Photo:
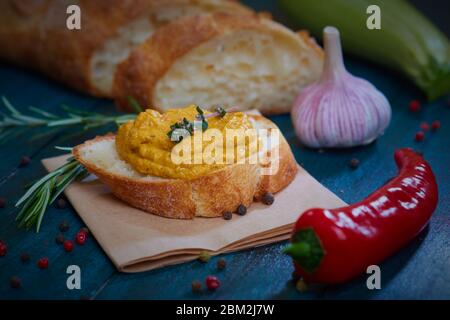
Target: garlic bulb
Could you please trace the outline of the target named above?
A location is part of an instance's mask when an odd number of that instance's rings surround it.
[[[388,127],[391,117],[391,108],[385,96],[370,83],[364,79],[356,77],[347,72],[343,62],[339,31],[333,27],[325,27],[324,32],[325,62],[320,80],[302,90],[296,99],[292,111],[292,118],[296,133],[301,142],[307,146],[315,148],[332,147],[350,147],[368,144],[375,140]]]

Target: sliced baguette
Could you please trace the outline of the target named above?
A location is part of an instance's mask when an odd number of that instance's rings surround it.
[[[169,218],[190,219],[197,217],[219,217],[226,211],[234,212],[241,203],[248,207],[255,200],[259,200],[267,192],[276,193],[288,185],[294,178],[298,169],[297,164],[286,140],[280,134],[279,156],[279,169],[275,175],[261,175],[261,166],[257,164],[234,164],[192,180],[170,179],[143,175],[134,170],[130,165],[120,159],[115,148],[115,137],[111,134],[90,140],[74,148],[73,153],[77,160],[85,166],[89,172],[98,177],[103,183],[109,187],[115,196],[131,205],[147,212]],[[249,115],[254,127],[271,129],[278,128],[270,120],[258,115]]]
[[[266,114],[273,114],[289,112],[295,97],[300,89],[318,78],[322,69],[323,55],[322,50],[306,32],[295,33],[262,15],[253,14],[245,16],[216,12],[216,13],[182,18],[158,29],[152,37],[130,53],[129,58],[119,65],[115,76],[114,91],[117,95],[116,100],[121,107],[129,110],[128,97],[132,96],[143,106],[152,106],[162,111],[175,107],[180,107],[194,102],[204,107],[218,104],[228,106],[238,105],[244,110],[255,108]]]
[[[0,5],[0,58],[13,63],[35,69],[78,90],[94,95],[113,98],[113,81],[117,64],[126,59],[131,51],[150,37],[157,28],[181,17],[220,11],[242,14],[251,14],[251,10],[234,1],[224,0],[83,0],[74,1],[58,0],[1,0]],[[69,30],[66,25],[66,20],[69,16],[66,12],[68,5],[77,4],[81,11],[81,30]]]

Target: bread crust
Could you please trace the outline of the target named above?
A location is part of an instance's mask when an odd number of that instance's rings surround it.
[[[152,19],[152,13],[169,4],[198,3],[214,8],[214,4],[209,4],[207,0],[135,0],[131,1],[117,0],[81,0],[70,2],[58,0],[1,0],[0,5],[0,58],[24,67],[32,68],[77,90],[96,96],[113,97],[112,93],[105,94],[96,89],[92,82],[91,60],[97,50],[101,50],[105,42],[110,38],[116,36],[119,28],[127,25],[143,15],[148,14],[149,19]],[[82,30],[69,30],[66,26],[67,15],[66,11],[68,4],[77,4],[81,9]],[[230,10],[242,13],[252,11],[233,1],[226,1],[216,5],[218,10]]]
[[[256,30],[264,33],[271,32],[282,32],[289,36],[289,31],[267,18],[267,14],[261,13],[248,14],[245,16],[220,12],[215,13],[183,18],[158,29],[153,36],[133,51],[126,60],[119,64],[115,75],[114,84],[115,101],[120,110],[131,111],[132,107],[128,104],[128,97],[133,97],[141,106],[163,111],[154,102],[154,91],[157,83],[177,60],[198,46],[212,39],[240,30]],[[298,32],[298,41],[302,41],[306,46],[312,49],[319,59],[323,59],[322,49],[309,37],[307,32]],[[274,105],[274,111],[265,114],[279,113]]]
[[[254,200],[258,200],[267,192],[275,193],[283,189],[293,181],[298,170],[298,166],[288,144],[284,138],[280,139],[280,147],[279,170],[274,176],[262,176],[259,164],[235,164],[191,180],[175,179],[166,179],[144,180],[113,174],[83,158],[81,149],[106,139],[114,140],[115,136],[111,134],[105,136],[100,136],[75,147],[73,153],[76,159],[85,166],[88,171],[98,177],[104,184],[108,186],[116,197],[135,207],[150,213],[169,218],[186,219],[191,219],[196,216],[205,217],[219,217],[226,211],[234,212],[240,204],[249,207]],[[271,121],[261,116],[251,116],[257,121],[264,122],[264,126],[277,127]]]
[[[283,189],[288,186],[295,176],[298,170],[298,165],[291,150],[289,145],[284,137],[281,134],[280,139],[280,150],[279,148],[280,157],[279,166],[277,174],[273,175],[267,175],[261,176],[260,182],[257,190],[254,196],[255,200],[259,201],[266,193],[275,193]]]
[[[95,51],[100,48],[109,37],[113,36],[118,28],[132,21],[148,6],[148,0],[124,1],[120,0],[100,1],[79,0],[78,4],[82,11],[82,30],[74,31],[67,29],[66,24],[67,15],[66,10],[68,5],[65,1],[53,0],[29,1],[23,0],[0,1],[0,8],[2,23],[0,27],[0,43],[2,48],[0,54],[2,58],[19,65],[35,69],[78,90],[95,95],[100,95],[90,82],[90,60]]]

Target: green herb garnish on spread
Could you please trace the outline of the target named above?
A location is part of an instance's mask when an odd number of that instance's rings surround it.
[[[198,106],[196,106],[196,110],[198,113],[195,117],[195,121],[189,121],[185,118],[181,121],[175,123],[170,126],[170,131],[166,134],[174,143],[178,143],[183,140],[184,136],[188,134],[192,136],[197,128],[200,128],[196,121],[201,122],[201,131],[206,131],[208,128],[208,124],[207,119],[215,117],[219,117],[222,118],[228,113],[237,111],[237,107],[233,107],[227,110],[220,106],[215,108],[215,112],[205,115],[204,111]]]
[[[198,113],[197,117],[196,115],[196,120],[201,121],[201,125],[202,131],[206,131],[208,128],[208,122],[206,120],[203,110],[199,107],[197,105],[196,109]]]
[[[227,112],[223,107],[219,106],[218,107],[217,106],[215,110],[218,114],[218,117],[219,115],[222,119],[227,113]]]
[[[185,132],[187,132],[191,135],[193,135],[194,131],[194,123],[190,121],[185,118],[183,118],[183,120],[172,125],[170,127],[171,130],[167,133],[168,136],[173,142],[178,143],[182,141],[184,137],[184,136],[180,134],[176,134],[176,132],[181,132],[181,130],[185,130]]]

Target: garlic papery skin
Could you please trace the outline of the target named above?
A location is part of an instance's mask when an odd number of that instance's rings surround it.
[[[294,103],[291,116],[297,136],[302,144],[314,148],[331,148],[350,147],[369,144],[382,134],[389,124],[391,117],[391,107],[386,97],[369,82],[361,78],[352,75],[346,71],[343,61],[339,32],[335,27],[325,27],[324,35],[325,60],[321,78],[315,83],[303,89],[299,94]]]

